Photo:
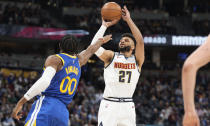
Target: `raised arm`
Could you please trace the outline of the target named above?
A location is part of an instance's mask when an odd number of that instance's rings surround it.
[[[93,44],[89,46],[88,47],[87,49],[83,51],[78,55],[80,66],[82,66],[86,64],[88,60],[101,46],[103,44],[107,42],[112,39],[112,37],[111,39],[112,35],[106,35],[105,37],[101,38],[100,38]]]
[[[57,56],[53,55],[48,57],[45,63],[45,70],[42,75],[33,85],[25,94],[18,102],[16,106],[13,110],[12,115],[12,117],[19,120],[20,119],[22,115],[18,114],[21,110],[23,105],[24,104],[35,96],[39,94],[45,90],[46,90],[50,83],[56,72],[57,71],[59,71],[62,65],[62,63],[60,59]]]
[[[99,38],[102,38],[107,28],[110,27],[118,22],[118,20],[114,20],[110,22],[107,22],[102,19],[102,24],[100,28],[95,35],[91,43],[91,45],[95,43]],[[109,63],[109,62],[112,58],[114,56],[114,52],[110,50],[106,50],[102,47],[100,47],[95,53],[105,64],[105,65]]]
[[[145,57],[144,52],[144,43],[142,35],[140,31],[133,21],[130,16],[130,14],[127,8],[126,7],[125,5],[124,8],[122,10],[123,14],[122,15],[123,20],[126,21],[136,41],[136,45],[135,54],[137,62],[139,66],[140,69],[141,67],[144,62]]]
[[[184,102],[184,106],[185,114],[183,122],[183,126],[199,126],[199,121],[198,117],[196,113],[194,99],[194,92],[196,80],[196,74],[199,68],[203,66],[209,62],[210,60],[210,35],[209,35],[205,43],[203,44],[190,55],[185,62],[184,65],[182,69],[182,86]]]

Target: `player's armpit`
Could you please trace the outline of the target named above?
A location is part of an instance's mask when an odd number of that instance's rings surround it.
[[[103,61],[105,66],[110,63],[113,58],[114,54],[114,52],[110,50],[105,50],[101,56],[99,56],[100,60],[102,60]]]
[[[53,67],[56,71],[59,71],[63,65],[63,63],[60,58],[55,55],[52,55],[48,57],[45,62],[45,68],[49,66]]]

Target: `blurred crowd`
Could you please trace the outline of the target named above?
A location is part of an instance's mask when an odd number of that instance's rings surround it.
[[[4,73],[0,72],[0,112],[0,117],[1,123],[0,121],[0,126],[22,126],[24,125],[24,121],[20,120],[22,121],[17,121],[11,118],[11,114],[12,110],[17,102],[30,87],[36,80],[37,78],[34,76],[24,77],[22,73],[20,76],[16,76],[16,75],[12,73],[7,76]],[[22,112],[23,116],[23,120],[24,120],[26,116],[30,109],[31,103],[33,102],[28,102],[30,103],[25,106],[24,107]]]
[[[73,2],[65,1],[60,2],[55,0],[51,0],[47,2],[46,1],[46,5],[40,1],[32,3],[30,2],[26,2],[23,7],[20,7],[15,4],[8,3],[5,7],[0,4],[0,24],[13,24],[34,26],[49,27],[61,27],[56,23],[52,23],[52,20],[57,19],[57,22],[63,23],[66,28],[71,29],[76,29],[80,28],[85,29],[94,34],[101,23],[100,10],[105,1],[101,0],[97,1],[93,0],[89,0],[85,2],[82,0],[77,1],[73,0],[71,1]],[[139,13],[150,12],[156,13],[163,12],[167,12],[171,16],[178,17],[185,16],[190,18],[193,12],[197,13],[201,12],[208,13],[210,9],[208,5],[210,3],[204,4],[199,3],[195,1],[194,3],[189,2],[188,6],[184,8],[181,1],[175,3],[171,2],[164,2],[162,7],[159,7],[159,2],[152,0],[147,1],[149,2],[142,2],[135,0],[128,2],[123,2],[115,1],[122,5],[126,4],[130,11],[138,11]],[[172,25],[173,20],[167,19],[143,19],[139,20],[134,18],[137,25],[141,30],[143,34],[180,34],[178,31],[179,27],[175,27],[173,23]],[[205,21],[200,21],[189,23],[187,24],[192,24],[192,30],[195,35],[205,35],[209,33],[209,20],[203,20]],[[84,9],[85,8],[92,8],[90,13],[83,15],[67,15],[63,14],[63,6],[67,7],[80,8]],[[125,31],[127,26],[123,23],[120,22],[115,28],[115,32]],[[46,13],[47,13],[52,16],[47,16]],[[183,9],[178,8],[183,7]],[[50,6],[52,3],[52,7]]]
[[[37,5],[35,6],[34,7],[32,3],[17,4],[15,3],[10,3],[6,4],[0,4],[0,23],[2,24],[19,25],[37,26],[46,27],[51,27],[51,24],[49,19],[45,17],[47,15],[43,15],[43,13],[41,7]]]
[[[146,35],[157,34],[177,34],[176,28],[173,27],[168,20],[150,20],[146,19],[136,20],[134,18],[134,20],[136,24],[140,29],[142,33],[142,34]],[[85,29],[89,31],[94,34],[99,28],[101,24],[101,21],[99,13],[97,16],[95,13],[91,13],[90,15],[78,16],[73,16],[66,15],[63,17],[63,21],[66,23],[70,22],[71,20],[71,24],[67,26],[70,28],[80,28]],[[121,33],[125,32],[129,32],[128,26],[122,19],[120,22],[113,27],[111,27],[112,34],[113,32],[116,33],[122,32]]]
[[[177,76],[175,76],[167,75],[167,70],[165,71],[158,71],[159,74],[155,75],[153,75],[151,71],[147,76],[144,76],[144,75],[140,77],[140,81],[136,91],[136,94],[134,95],[134,99],[136,103],[137,118],[140,123],[151,124],[157,124],[167,126],[182,126],[182,123],[181,123],[183,115],[184,110],[183,109],[183,103],[181,85],[180,75],[181,74],[177,73]],[[201,120],[201,124],[202,126],[206,126],[210,125],[210,119],[209,121],[210,116],[209,101],[208,97],[210,96],[210,91],[209,78],[205,75],[198,75],[197,79],[196,96],[196,105],[197,111]],[[180,69],[177,69],[177,71],[180,71]]]
[[[61,8],[64,6],[69,6],[86,7],[90,6],[94,7],[94,8],[102,5],[106,2],[112,1],[117,2],[122,5],[125,4],[126,4],[133,7],[138,7],[145,8],[149,10],[154,10],[156,9],[168,11],[172,13],[181,14],[179,13],[180,11],[182,15],[183,14],[186,12],[191,12],[189,13],[196,12],[209,12],[210,10],[210,6],[209,8],[210,2],[207,0],[186,0],[188,1],[179,0],[173,1],[175,0],[149,0],[145,1],[133,0],[128,1],[110,0],[67,0],[69,1],[63,0],[45,0],[47,1],[39,0],[32,0],[33,3],[45,5],[50,6],[57,8]],[[28,0],[3,0],[3,1],[22,2],[28,2]]]
[[[184,110],[183,109],[183,103],[181,86],[180,75],[180,69],[177,70],[178,74],[174,76],[167,74],[169,70],[155,70],[157,71],[150,70],[146,72],[143,71],[141,75],[133,98],[135,103],[137,118],[137,124],[152,124],[168,126],[181,126],[182,119]],[[72,102],[68,106],[70,114],[69,121],[69,126],[97,126],[97,115],[104,88],[103,69],[102,67],[95,67],[88,65],[83,68],[83,71],[76,94]],[[37,79],[40,76],[30,76],[26,77],[22,74],[18,76],[10,73],[7,77],[4,73],[0,72],[0,126],[22,126],[33,101],[30,102],[24,106],[22,111],[23,117],[20,121],[15,120],[10,117],[12,110],[16,103],[30,87]],[[197,112],[200,118],[201,122],[201,126],[210,126],[210,98],[210,79],[207,75],[202,73],[197,76],[196,97],[196,104]]]
[[[210,20],[203,20],[199,21],[194,21],[193,24],[193,28],[195,32],[195,34],[200,35],[205,35],[210,32]]]
[[[201,1],[193,0],[188,0],[186,4],[185,2],[187,1],[179,0],[174,1],[172,0],[162,0],[164,1],[156,0],[149,0],[145,1],[133,0],[128,1],[110,0],[96,0],[98,1],[92,0],[71,0],[71,2],[65,1],[61,1],[60,3],[60,7],[64,6],[68,6],[73,7],[71,6],[82,7],[87,7],[91,6],[95,8],[102,6],[105,2],[111,2],[113,1],[118,3],[121,5],[126,5],[130,8],[132,9],[137,8],[143,8],[149,10],[160,10],[169,12],[172,15],[183,15],[190,14],[194,12],[200,12],[205,13],[210,11],[210,6],[209,8],[210,2],[207,0],[199,0]],[[87,2],[84,2],[85,1]]]
[[[39,70],[40,68],[41,67],[42,67],[44,62],[43,57],[40,56],[40,54],[26,54],[28,55],[24,54],[13,54],[4,52],[0,52],[0,67],[11,68],[23,68],[28,69],[28,68],[30,69],[31,68]]]

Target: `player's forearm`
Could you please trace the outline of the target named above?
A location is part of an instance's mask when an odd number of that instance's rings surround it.
[[[93,39],[91,43],[91,45],[95,44],[98,40],[98,39],[103,37],[105,32],[107,28],[105,25],[101,25],[100,29],[98,30]],[[93,50],[96,55],[96,56],[100,57],[98,56],[101,56],[104,50],[104,48],[103,47],[99,47],[96,51],[94,49],[90,49],[92,50],[92,52]]]
[[[33,98],[35,96],[39,94],[43,91],[47,89],[48,85],[49,86],[52,79],[56,73],[56,70],[52,67],[50,66],[46,68],[42,76],[42,77],[39,78],[34,84],[26,93],[24,96],[25,99],[29,100]]]
[[[20,106],[24,105],[28,100],[24,97],[22,97],[18,102],[17,104]]]
[[[86,51],[88,52],[86,53],[92,55],[93,54],[100,48],[103,43],[103,41],[101,40],[97,40],[96,42],[88,47]]]
[[[196,80],[196,73],[197,69],[191,64],[187,63],[185,63],[182,70],[182,86],[183,94],[184,102],[184,106],[185,112],[190,112],[195,110],[194,96],[194,92]]]
[[[103,42],[98,40],[97,42],[96,40],[96,43],[92,45],[91,45],[84,51],[79,55],[79,59],[80,65],[81,66],[85,65],[90,57],[100,48],[103,43]]]
[[[143,37],[140,31],[131,18],[127,20],[127,23],[132,33],[135,38],[137,43],[140,44],[144,44],[143,39]]]
[[[101,25],[100,29],[98,30],[93,39],[91,43],[92,44],[90,45],[95,44],[98,39],[103,37],[105,32],[107,28],[105,25]]]
[[[131,18],[130,18],[126,21],[136,41],[136,45],[135,54],[137,62],[139,66],[140,67],[141,67],[145,59],[144,48],[144,42],[143,37],[140,31]]]

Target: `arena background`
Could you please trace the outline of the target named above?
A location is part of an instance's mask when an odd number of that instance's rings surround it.
[[[127,5],[133,19],[143,34],[145,43],[145,54],[146,58],[142,70],[138,85],[133,98],[136,106],[137,122],[140,126],[181,126],[183,114],[183,103],[181,87],[181,68],[184,61],[189,54],[204,42],[210,31],[210,0],[113,0],[122,6]],[[11,112],[16,103],[30,87],[40,76],[45,58],[51,54],[58,53],[58,43],[61,37],[67,34],[71,34],[77,36],[84,48],[90,44],[91,40],[101,24],[100,9],[107,0],[0,0],[0,100],[0,126],[23,126],[25,118],[30,108],[32,101],[25,105],[22,112],[23,118],[19,121],[15,120],[10,117]],[[97,114],[104,87],[103,70],[103,63],[94,55],[82,69],[82,75],[76,95],[73,101],[68,107],[70,114],[69,126],[97,126]],[[200,70],[197,76],[196,97],[196,108],[201,122],[201,126],[210,126],[210,83],[209,64]],[[104,46],[104,48],[117,51],[117,46],[121,33],[130,32],[127,24],[121,20],[118,24],[108,29],[107,33],[113,33],[113,40]]]

